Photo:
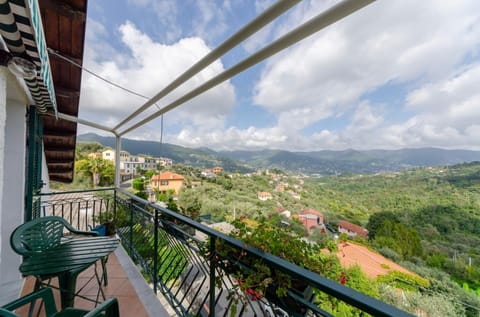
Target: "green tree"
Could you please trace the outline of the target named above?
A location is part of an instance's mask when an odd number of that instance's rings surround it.
[[[370,240],[374,239],[376,235],[378,230],[383,226],[383,222],[388,220],[389,221],[394,223],[399,221],[398,216],[392,212],[378,212],[376,213],[371,215],[367,224],[366,228],[368,231],[368,235]]]
[[[148,194],[144,191],[138,191],[134,193],[136,194],[135,195],[143,199],[147,200],[148,198]]]
[[[200,211],[202,207],[202,202],[198,194],[198,192],[193,189],[183,189],[180,193],[178,199],[179,204],[184,214],[192,219],[197,219],[200,214]]]
[[[86,159],[88,154],[90,153],[94,153],[103,151],[104,148],[100,143],[96,142],[80,142],[82,141],[76,143],[76,160]]]
[[[169,197],[167,203],[167,208],[170,210],[175,212],[179,212],[179,209],[176,203],[173,198],[174,197]]]
[[[377,231],[374,240],[373,239],[374,244],[380,247],[387,247],[397,252],[405,259],[410,259],[415,256],[423,256],[423,250],[420,238],[416,229],[407,227],[401,223],[395,223],[389,220],[384,220]]]
[[[99,185],[110,185],[111,181],[113,184],[114,174],[113,162],[99,158],[95,158],[93,159],[86,159],[78,161],[76,163],[75,169],[76,173],[81,173],[88,176],[92,177],[92,184],[94,188]],[[103,183],[101,181],[103,177]]]
[[[144,179],[140,178],[137,178],[132,181],[132,185],[133,189],[137,190],[138,191],[143,191],[145,188]]]

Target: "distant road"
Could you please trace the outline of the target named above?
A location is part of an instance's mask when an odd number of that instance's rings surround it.
[[[122,188],[129,188],[133,185],[131,185],[132,181],[132,179],[130,179],[126,181],[121,183],[120,186]]]

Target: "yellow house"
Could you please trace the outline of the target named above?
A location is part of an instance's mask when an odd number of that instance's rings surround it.
[[[151,183],[152,189],[156,189],[160,192],[167,192],[170,190],[174,190],[177,196],[184,184],[184,177],[178,174],[170,172],[164,172],[160,174],[152,176]]]

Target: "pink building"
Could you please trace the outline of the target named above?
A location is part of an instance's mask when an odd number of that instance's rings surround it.
[[[303,225],[308,231],[309,233],[311,232],[313,228],[319,227],[323,227],[323,214],[318,211],[315,210],[310,208],[305,208],[307,209],[302,210],[299,215],[298,218]]]

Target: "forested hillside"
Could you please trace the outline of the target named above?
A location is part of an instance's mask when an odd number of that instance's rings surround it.
[[[127,139],[122,139],[122,148],[134,155],[143,154],[155,156],[165,156],[171,158],[174,162],[202,168],[207,168],[221,165],[225,171],[232,172],[239,171],[243,173],[251,172],[257,169],[268,169],[277,168],[295,173],[302,173],[310,175],[323,175],[370,174],[405,170],[421,166],[436,166],[456,164],[475,161],[480,161],[480,151],[460,150],[450,150],[434,148],[405,149],[395,150],[376,150],[362,151],[354,150],[332,151],[328,150],[308,152],[292,152],[284,150],[273,150],[269,149],[253,151],[215,151],[215,149],[201,148],[189,148],[166,143],[161,144],[158,142]],[[115,147],[115,137],[105,137],[90,133],[78,136],[78,141],[97,142],[104,146]]]
[[[305,208],[313,208],[323,213],[326,221],[333,226],[343,219],[365,226],[370,230],[370,240],[362,242],[377,250],[384,255],[428,278],[432,286],[424,292],[450,297],[455,304],[474,307],[467,311],[467,316],[477,316],[480,312],[480,217],[480,163],[472,163],[447,167],[419,168],[405,172],[368,176],[299,178],[283,174],[259,174],[247,176],[238,174],[231,176],[221,175],[214,179],[204,180],[203,185],[194,189],[186,189],[180,194],[179,203],[190,210],[199,210],[199,214],[208,215],[215,221],[232,220],[234,216],[255,219],[275,214],[274,209],[279,206],[296,213]],[[259,191],[273,192],[273,200],[260,201],[256,196]],[[288,184],[284,192],[274,192],[279,182]],[[316,241],[325,241],[317,232],[313,232],[310,238]],[[300,194],[300,199],[293,198],[293,194]]]

